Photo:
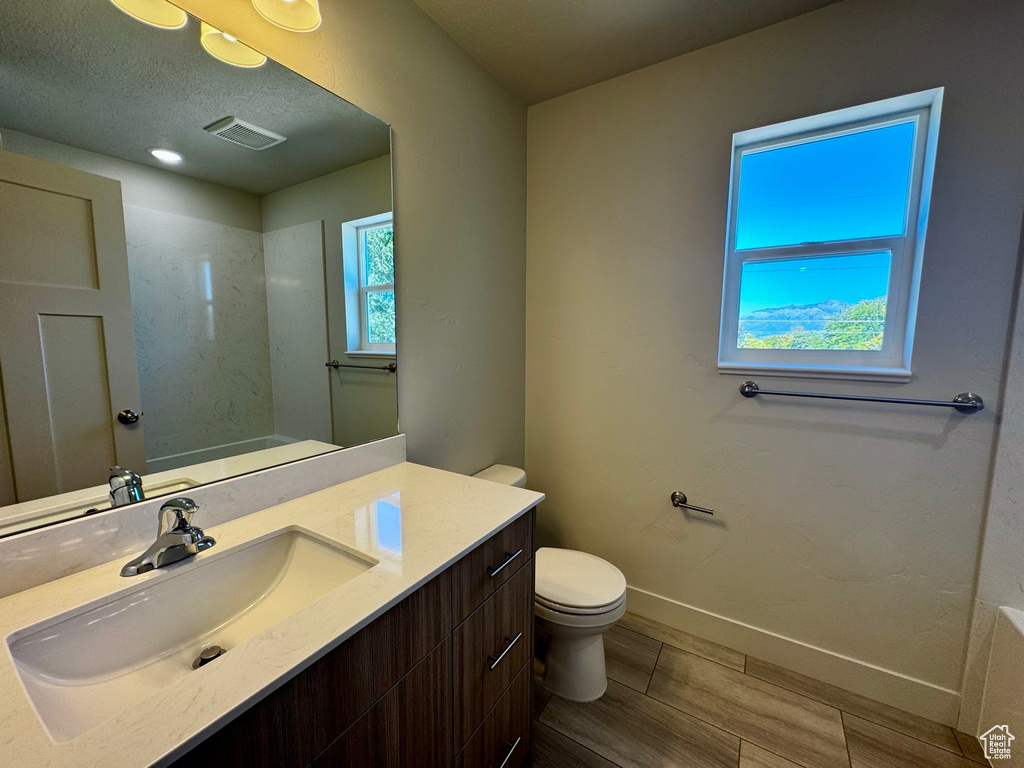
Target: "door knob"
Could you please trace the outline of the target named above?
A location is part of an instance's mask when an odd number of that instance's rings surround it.
[[[133,410],[129,409],[125,409],[118,413],[117,419],[121,424],[128,425],[133,424],[138,422],[140,418],[140,414]]]

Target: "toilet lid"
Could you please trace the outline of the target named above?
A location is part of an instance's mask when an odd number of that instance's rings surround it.
[[[577,551],[553,548],[541,548],[536,553],[536,578],[535,591],[537,596],[547,603],[568,608],[587,609],[598,608],[616,603],[623,597],[626,587],[625,577],[615,566],[596,556]]]

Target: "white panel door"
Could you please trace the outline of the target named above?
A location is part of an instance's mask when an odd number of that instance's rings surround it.
[[[0,150],[0,396],[4,416],[0,437],[6,431],[7,445],[0,455],[0,499],[25,501],[107,482],[107,468],[118,463],[142,474],[146,470],[141,422],[125,426],[115,418],[121,410],[141,411],[130,298],[121,191],[118,181]]]

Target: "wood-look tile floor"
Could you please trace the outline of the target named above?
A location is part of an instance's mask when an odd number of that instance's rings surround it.
[[[976,739],[942,725],[634,615],[629,613],[605,635],[608,691],[600,700],[586,704],[571,703],[535,686],[533,768],[975,768],[987,764]]]

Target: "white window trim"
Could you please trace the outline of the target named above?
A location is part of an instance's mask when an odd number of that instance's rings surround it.
[[[911,357],[943,92],[940,88],[734,134],[731,173],[718,365],[719,373],[773,375],[817,378],[906,381],[911,378]],[[800,144],[826,136],[833,137],[912,121],[917,125],[910,190],[903,236],[850,240],[814,244],[742,250],[736,250],[736,214],[741,160],[746,154]],[[739,314],[740,275],[744,262],[875,252],[891,253],[888,299],[882,351],[739,349],[736,345]]]
[[[396,353],[396,344],[374,344],[367,340],[368,331],[366,305],[367,295],[372,292],[395,291],[394,284],[366,286],[363,232],[368,229],[372,229],[389,224],[393,226],[393,213],[387,212],[347,222],[342,225],[342,240],[345,274],[347,355],[366,357],[394,357]]]
[[[387,219],[370,224],[363,224],[356,227],[357,254],[359,270],[360,351],[367,352],[384,352],[394,354],[396,345],[392,343],[371,343],[368,339],[369,330],[367,312],[367,302],[370,293],[378,293],[395,292],[394,283],[375,285],[371,286],[367,285],[365,250],[365,239],[363,235],[366,231],[392,225],[392,221],[389,216]]]

